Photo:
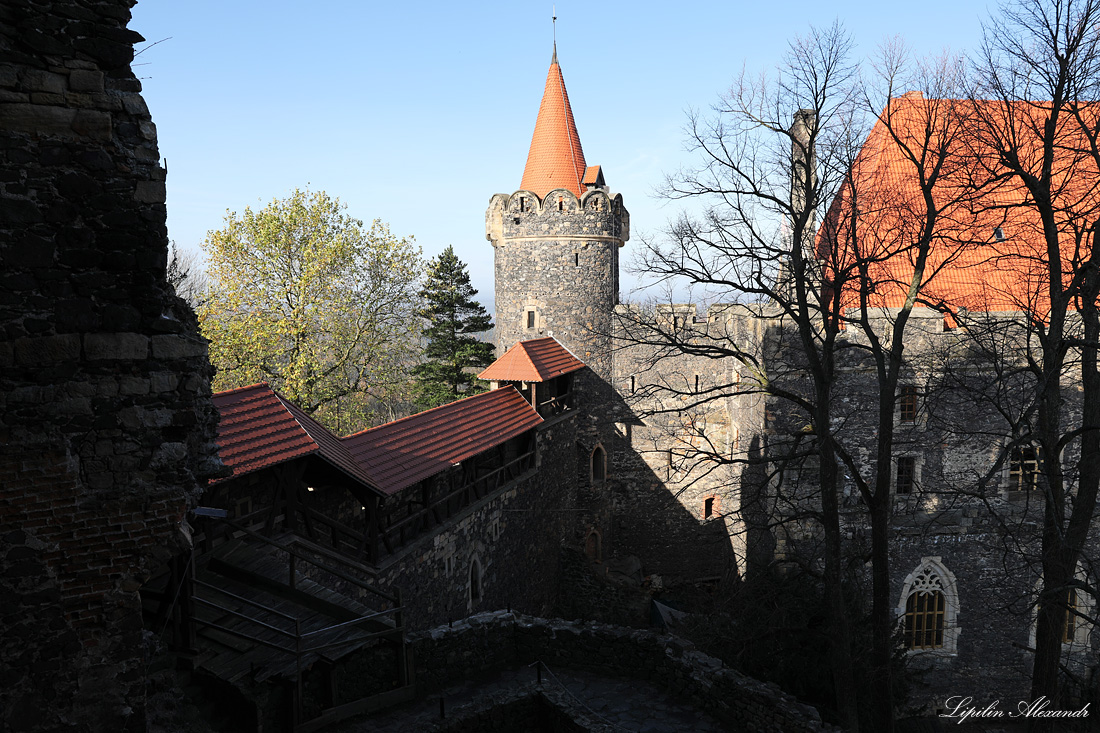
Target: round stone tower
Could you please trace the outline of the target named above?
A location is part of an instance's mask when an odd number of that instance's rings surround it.
[[[502,353],[518,341],[553,335],[604,380],[611,378],[611,317],[619,298],[619,249],[629,237],[629,216],[620,195],[609,193],[600,166],[586,166],[555,48],[520,189],[512,194],[494,194],[486,214],[486,235],[495,251],[496,328],[498,353]]]

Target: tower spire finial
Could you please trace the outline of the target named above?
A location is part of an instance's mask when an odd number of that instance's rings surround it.
[[[552,15],[553,37],[553,54],[551,64],[558,64],[556,53],[556,5],[552,5]]]

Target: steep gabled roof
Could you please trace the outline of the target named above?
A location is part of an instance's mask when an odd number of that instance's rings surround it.
[[[537,426],[543,420],[513,387],[509,387],[466,398],[380,426],[362,431],[342,439],[350,454],[367,470],[374,481],[387,494],[392,494],[448,469],[453,465],[501,444]]]
[[[484,380],[534,382],[545,382],[555,377],[581,369],[586,366],[554,338],[548,337],[518,342],[478,376]]]
[[[520,188],[531,191],[543,198],[551,190],[561,188],[568,189],[579,197],[586,189],[582,181],[586,167],[583,151],[569,102],[555,47],[554,55],[551,62]]]
[[[222,462],[233,470],[232,478],[308,455],[316,455],[367,486],[377,487],[337,437],[264,382],[215,394],[213,401],[220,414],[216,440]]]
[[[1046,246],[1042,223],[1026,189],[1014,178],[1002,178],[998,155],[981,130],[983,124],[1009,130],[1043,124],[1049,103],[927,99],[915,91],[892,100],[870,133],[851,170],[852,187],[845,187],[834,201],[818,235],[818,252],[828,277],[859,259],[867,263],[873,292],[867,294],[870,306],[893,308],[903,305],[916,267],[913,245],[924,219],[925,204],[914,164],[903,154],[903,144],[920,154],[924,134],[943,135],[949,151],[932,198],[941,210],[925,272],[920,304],[941,305],[973,311],[1028,311],[1041,314],[1046,308]],[[1083,140],[1067,127],[1054,177],[1060,211],[1055,215],[1069,221],[1097,210],[1100,179],[1091,160],[1072,151]],[[1068,277],[1082,258],[1067,235],[1062,253],[1064,276]],[[1026,165],[1039,165],[1041,149],[1024,144],[1019,151]],[[848,307],[858,305],[855,285],[841,283]],[[894,131],[883,120],[889,115]]]

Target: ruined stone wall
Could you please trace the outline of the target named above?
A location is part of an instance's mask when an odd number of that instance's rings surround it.
[[[165,172],[158,164],[156,131],[129,66],[139,34],[127,29],[131,0],[46,0],[34,3],[7,3],[0,7],[0,379],[0,677],[0,729],[23,730],[144,730],[144,653],[138,589],[154,561],[187,542],[185,511],[199,490],[196,479],[217,470],[213,445],[214,412],[209,397],[210,366],[193,315],[166,284]]]
[[[692,644],[679,638],[596,623],[577,623],[500,612],[479,614],[448,627],[442,627],[411,637],[418,682],[427,693],[442,688],[456,678],[471,679],[491,670],[540,660],[551,668],[581,669],[616,677],[633,677],[646,680],[736,730],[797,732],[829,730],[812,707],[804,705],[771,684],[760,682],[724,667],[720,661],[695,650]]]
[[[472,504],[434,532],[418,539],[383,563],[374,581],[384,590],[401,589],[408,628],[419,629],[461,618],[484,609],[512,608],[531,613],[545,613],[556,601],[561,573],[558,549],[566,540],[574,498],[571,485],[561,478],[576,473],[577,454],[575,446],[577,413],[571,411],[540,426],[537,432],[537,468],[500,491]],[[475,562],[480,569],[481,598],[471,602],[470,571]]]

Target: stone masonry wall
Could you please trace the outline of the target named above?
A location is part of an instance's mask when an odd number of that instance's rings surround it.
[[[569,412],[539,427],[537,434],[537,469],[466,509],[435,532],[412,543],[381,567],[375,582],[383,589],[401,588],[408,628],[421,629],[461,618],[486,608],[512,608],[532,613],[546,613],[556,600],[561,572],[558,549],[564,542],[573,503],[572,487],[560,478],[576,473],[577,456],[575,446],[577,413]],[[472,603],[470,596],[470,570],[475,561],[480,569],[481,599]]]
[[[724,667],[718,660],[696,651],[691,643],[675,637],[592,622],[582,623],[543,619],[498,611],[478,614],[448,627],[440,627],[409,637],[415,660],[418,686],[425,694],[442,688],[455,679],[471,679],[492,670],[539,660],[553,668],[581,669],[616,677],[633,677],[646,680],[738,731],[829,731],[813,708],[800,703],[772,684],[763,683]]]
[[[619,295],[618,250],[629,237],[629,217],[619,195],[610,196],[601,190],[588,191],[579,200],[569,191],[551,191],[543,202],[535,194],[521,190],[511,195],[495,194],[486,215],[486,233],[495,250],[496,326],[498,353],[502,354],[519,340],[554,336],[605,380],[610,376],[609,320]],[[536,311],[535,326],[527,329],[527,310]]]
[[[185,511],[198,492],[197,479],[218,471],[213,444],[214,411],[209,400],[210,365],[192,313],[166,284],[165,172],[159,165],[156,131],[129,66],[139,34],[127,29],[132,0],[46,0],[0,5],[0,317],[0,611],[0,730],[144,730],[144,652],[138,591],[152,563],[188,541]]]

